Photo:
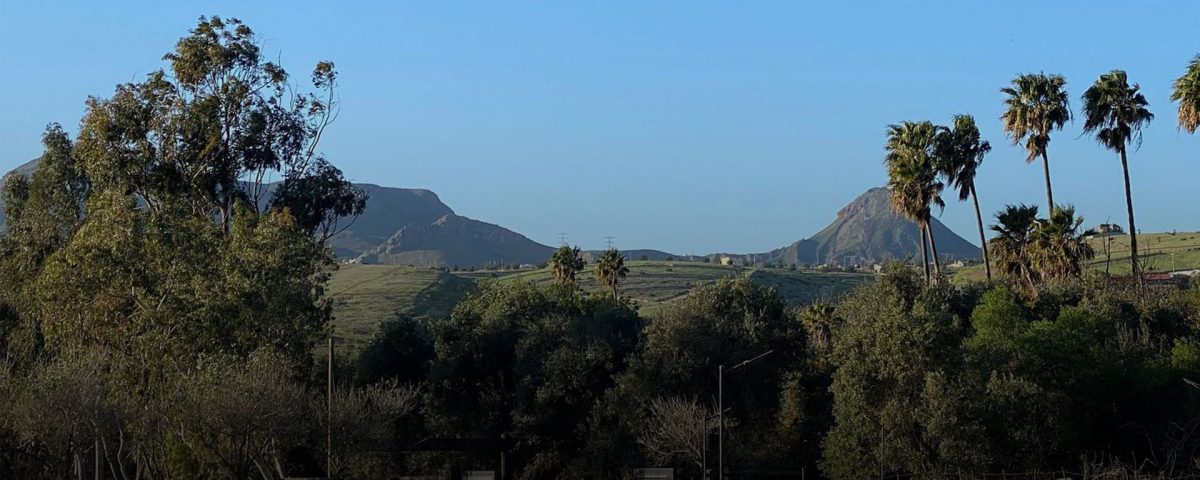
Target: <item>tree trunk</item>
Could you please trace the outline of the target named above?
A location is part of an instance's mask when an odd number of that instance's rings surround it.
[[[1046,193],[1047,195],[1048,209],[1046,213],[1047,217],[1053,212],[1055,204],[1053,200],[1049,166],[1047,154],[1043,150],[1042,156],[1044,171]]]
[[[1137,243],[1137,233],[1134,216],[1129,173],[1128,169],[1126,152],[1125,148],[1121,148],[1120,154],[1124,177],[1124,184],[1127,207],[1130,242],[1131,266],[1131,272],[1139,286],[1143,282],[1139,267]]]
[[[925,239],[926,232],[923,226],[918,224],[918,228],[920,233],[920,249],[924,274],[924,278],[927,285],[930,283],[930,272],[926,247],[926,237]]]
[[[971,185],[971,192],[976,216],[983,258],[987,280],[990,282],[992,278],[987,242],[985,235],[978,199],[974,185]]]
[[[937,253],[936,244],[932,231],[931,222],[926,221],[926,228],[930,245],[930,249],[936,275],[936,280],[940,281],[942,274],[940,266],[940,260]]]

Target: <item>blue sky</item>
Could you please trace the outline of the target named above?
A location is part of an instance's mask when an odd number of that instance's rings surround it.
[[[116,83],[141,80],[202,13],[241,18],[263,38],[265,51],[301,79],[318,59],[334,60],[340,73],[342,112],[320,149],[354,181],[432,189],[458,213],[509,227],[545,244],[556,244],[559,231],[586,248],[601,247],[609,234],[620,248],[656,248],[681,253],[765,251],[813,234],[834,218],[837,209],[870,187],[885,183],[880,161],[886,124],[912,118],[946,123],[954,113],[973,113],[995,148],[980,172],[979,191],[985,216],[1011,202],[1044,203],[1041,172],[1001,135],[1001,88],[1017,73],[1043,71],[1065,74],[1076,109],[1080,93],[1100,74],[1119,67],[1141,85],[1157,118],[1145,133],[1144,145],[1130,157],[1135,206],[1142,231],[1200,230],[1200,137],[1178,132],[1168,87],[1199,49],[1200,1],[812,2],[383,2],[57,2],[0,2],[0,171],[38,156],[41,129],[53,120],[76,132],[86,96],[110,96]],[[1053,138],[1049,150],[1056,200],[1075,204],[1090,224],[1125,220],[1119,160],[1082,133],[1079,119]],[[974,242],[974,215],[967,203],[950,202],[941,220]]]

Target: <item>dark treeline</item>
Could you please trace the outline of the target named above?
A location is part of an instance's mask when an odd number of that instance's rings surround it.
[[[660,313],[646,314],[619,294],[626,261],[616,250],[603,253],[594,270],[604,292],[584,293],[574,281],[586,267],[578,249],[564,246],[548,261],[555,285],[488,284],[473,292],[444,319],[387,318],[374,341],[356,350],[337,351],[335,393],[328,399],[322,361],[332,312],[323,287],[336,265],[326,242],[360,214],[367,199],[316,151],[322,133],[337,114],[333,63],[319,62],[304,93],[282,67],[263,60],[249,27],[216,17],[202,20],[165,58],[170,68],[119,87],[111,99],[91,99],[75,139],[55,124],[47,129],[41,163],[31,177],[10,176],[3,182],[7,227],[0,241],[0,478],[218,479],[306,477],[372,478],[497,467],[492,452],[409,452],[424,439],[476,439],[505,447],[506,478],[625,478],[634,467],[671,466],[684,478],[699,478],[706,466],[716,479],[718,369],[771,353],[725,376],[725,465],[734,478],[754,478],[748,471],[818,478],[980,478],[986,474],[1175,477],[1200,474],[1200,289],[1157,289],[1086,272],[1078,218],[1057,204],[1045,220],[1031,207],[1011,207],[997,218],[992,280],[959,287],[940,280],[934,244],[934,272],[898,262],[845,297],[799,307],[743,277],[701,286]],[[913,122],[895,126],[888,146],[896,208],[923,224],[947,174],[964,199],[974,196],[973,173],[986,150],[971,119],[960,116],[952,130]]]

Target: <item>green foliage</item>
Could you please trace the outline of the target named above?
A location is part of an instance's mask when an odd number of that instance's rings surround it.
[[[588,419],[594,405],[613,384],[613,376],[623,369],[637,344],[640,323],[635,311],[625,303],[609,298],[585,296],[572,286],[558,285],[540,289],[529,284],[492,285],[460,302],[449,319],[433,327],[434,355],[426,385],[426,412],[428,425],[436,433],[488,438],[509,438],[519,441],[513,462],[525,466],[525,476],[551,477],[563,471],[588,438]]]
[[[1178,124],[1181,129],[1194,134],[1200,126],[1200,54],[1197,54],[1189,64],[1184,74],[1175,80],[1172,85],[1171,100],[1179,103],[1178,110]]]
[[[599,283],[610,288],[615,299],[617,296],[617,287],[620,281],[628,274],[629,270],[625,265],[625,258],[615,249],[608,249],[603,252],[596,263],[596,278]]]
[[[549,267],[552,274],[556,281],[562,284],[574,284],[576,280],[576,274],[582,270],[585,264],[579,247],[572,247],[563,245],[553,253],[549,260]]]
[[[1001,88],[1001,92],[1007,95],[1005,102],[1006,109],[1001,118],[1005,132],[1011,139],[1015,146],[1024,140],[1027,153],[1027,162],[1033,162],[1039,156],[1044,156],[1053,130],[1060,129],[1071,119],[1071,110],[1069,106],[1069,98],[1065,90],[1066,80],[1060,75],[1039,74],[1020,74],[1012,80],[1010,87]]]

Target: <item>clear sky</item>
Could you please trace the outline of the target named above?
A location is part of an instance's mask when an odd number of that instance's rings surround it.
[[[953,113],[973,113],[995,147],[977,179],[985,216],[1012,202],[1045,203],[1040,166],[1025,164],[1023,150],[1009,145],[1000,128],[1001,88],[1017,73],[1043,71],[1064,74],[1076,109],[1080,93],[1100,74],[1119,67],[1141,85],[1157,118],[1130,159],[1137,221],[1143,231],[1200,230],[1200,137],[1178,132],[1168,87],[1200,49],[1200,1],[1168,1],[722,2],[214,2],[24,2],[0,0],[0,170],[5,171],[40,154],[39,133],[53,120],[76,132],[86,96],[110,96],[116,83],[135,81],[164,64],[160,59],[202,14],[241,18],[263,38],[266,52],[302,80],[318,59],[334,60],[340,73],[342,112],[320,149],[354,181],[431,189],[460,214],[509,227],[542,243],[557,244],[559,231],[586,248],[600,248],[609,234],[620,248],[656,248],[681,253],[765,251],[813,234],[834,218],[836,210],[868,188],[885,183],[881,160],[886,125],[911,118],[947,123]],[[1089,223],[1126,222],[1118,158],[1081,134],[1081,119],[1052,138],[1049,150],[1056,200],[1076,205]],[[969,204],[950,202],[941,219],[967,239],[977,242]]]

